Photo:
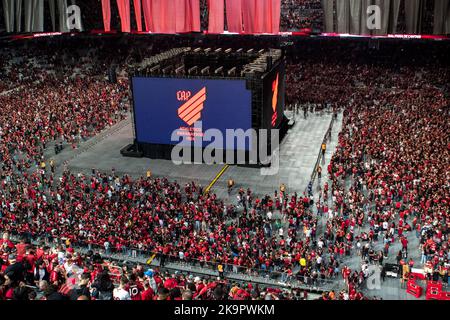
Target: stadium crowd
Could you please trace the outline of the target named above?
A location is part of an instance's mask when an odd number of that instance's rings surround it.
[[[320,0],[283,0],[281,4],[281,13],[280,30],[285,31],[296,31],[304,29],[314,29],[322,30],[323,22],[323,8]]]
[[[305,299],[305,292],[297,289],[260,288],[250,283],[236,284],[226,280],[227,273],[263,274],[278,272],[281,282],[297,279],[309,285],[320,280],[345,281],[345,290],[325,292],[321,299],[365,299],[360,289],[369,273],[368,264],[382,265],[384,260],[398,254],[389,249],[397,242],[403,246],[397,263],[406,264],[407,250],[422,250],[422,259],[411,263],[428,266],[428,277],[448,282],[448,216],[450,196],[448,171],[450,146],[448,140],[449,99],[444,90],[449,71],[447,67],[405,64],[399,69],[393,58],[389,65],[359,61],[357,49],[350,56],[345,52],[334,57],[310,55],[306,49],[302,56],[293,57],[288,66],[288,103],[293,104],[331,104],[344,110],[343,130],[339,135],[339,143],[328,167],[328,181],[319,181],[321,188],[319,199],[310,194],[286,194],[282,190],[260,198],[255,190],[241,188],[237,192],[238,204],[229,204],[210,193],[204,194],[203,188],[194,182],[184,185],[162,178],[120,176],[114,172],[106,173],[93,170],[91,174],[77,174],[66,170],[58,176],[52,167],[40,166],[48,142],[61,138],[70,143],[90,137],[121,119],[122,112],[126,110],[127,83],[110,84],[100,77],[102,68],[79,70],[90,77],[72,76],[74,66],[63,67],[58,75],[42,73],[18,93],[0,96],[0,105],[6,110],[0,118],[1,186],[0,230],[5,232],[1,243],[0,299],[113,299],[125,300],[236,299]],[[163,268],[165,262],[179,261],[217,270],[219,278],[199,279],[194,276],[166,273],[162,270],[146,270],[141,264],[124,269],[99,257],[119,252],[132,254],[134,249],[148,256],[156,254]],[[359,253],[361,262],[357,268],[346,266],[346,258]],[[421,245],[416,248],[408,246],[407,234],[415,232]],[[13,243],[11,236],[21,237],[20,243]],[[81,246],[90,252],[79,251]]]
[[[448,94],[448,80],[450,76],[448,65],[436,63],[439,58],[429,60],[420,55],[407,54],[415,66],[397,60],[404,50],[384,57],[376,57],[363,64],[357,50],[343,55],[314,58],[307,63],[292,65],[288,80],[288,100],[302,108],[314,107],[319,110],[331,105],[344,111],[343,129],[339,135],[339,143],[328,167],[330,181],[326,181],[321,195],[325,203],[332,199],[331,205],[324,212],[330,211],[326,235],[344,237],[349,247],[355,243],[359,254],[367,257],[372,261],[378,261],[397,253],[396,263],[423,266],[429,280],[448,282],[449,255],[448,246],[449,179],[448,172],[450,147],[448,137],[449,128],[448,124],[450,101]],[[406,259],[411,249],[408,239],[410,233],[417,235],[419,245],[412,250],[419,250],[420,262]],[[363,240],[378,243],[378,253],[369,244],[367,248],[361,244]],[[392,252],[392,245],[400,243],[401,252]],[[302,54],[318,57],[309,51]]]
[[[203,277],[175,272],[162,271],[158,268],[150,269],[141,264],[130,265],[102,259],[100,255],[92,251],[82,254],[69,247],[58,246],[53,248],[46,246],[32,246],[24,239],[14,246],[8,239],[8,235],[4,235],[2,242],[3,247],[15,248],[17,255],[13,256],[9,255],[7,263],[2,262],[1,269],[5,275],[0,279],[0,299],[5,300],[158,300],[306,300],[311,296],[306,290],[291,288],[273,288],[256,284],[235,282],[219,277]],[[344,290],[338,292],[332,291],[323,292],[319,298],[325,300],[349,300],[365,299],[361,293],[352,290],[350,295]]]

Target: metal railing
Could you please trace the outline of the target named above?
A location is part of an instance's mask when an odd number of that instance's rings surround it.
[[[333,126],[335,119],[334,113],[331,120],[330,124],[325,134],[321,144],[315,165],[314,165],[310,180],[311,185],[314,185],[315,180],[317,176],[317,170],[319,166],[321,161],[324,157],[324,155],[322,151],[322,144],[325,144],[331,140],[331,135]]]
[[[75,242],[69,245],[84,255],[90,250],[100,253],[104,259],[117,261],[121,264],[142,264],[154,268],[158,268],[162,270],[191,274],[211,278],[219,276],[218,268],[219,264],[223,266],[223,277],[233,281],[243,283],[251,282],[266,286],[284,288],[301,289],[313,292],[321,292],[333,290],[340,286],[339,274],[332,278],[321,279],[319,275],[316,279],[310,276],[299,276],[294,274],[288,275],[280,266],[275,266],[268,269],[262,269],[245,267],[232,264],[228,264],[211,261],[202,261],[192,258],[182,259],[178,256],[172,255],[167,255],[149,250],[125,247],[119,250],[112,248],[106,249],[102,246],[97,244],[88,244],[81,242]],[[50,246],[61,245],[65,248],[65,244],[56,240],[49,242],[46,238],[38,237],[33,237],[29,240],[35,245],[45,245]],[[16,233],[10,233],[10,241],[17,242],[24,236]],[[147,263],[149,258],[155,255],[150,264]]]

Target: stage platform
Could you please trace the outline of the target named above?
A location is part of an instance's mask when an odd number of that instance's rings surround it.
[[[64,168],[63,163],[67,160],[67,167],[74,173],[82,172],[89,174],[92,168],[107,172],[114,168],[118,174],[129,174],[134,177],[145,175],[146,171],[150,169],[154,177],[165,177],[183,183],[194,181],[206,187],[210,184],[223,167],[223,165],[213,165],[197,164],[177,166],[168,160],[159,160],[144,158],[135,158],[123,157],[119,151],[123,146],[131,143],[133,138],[132,125],[129,116],[127,119],[106,130],[96,137],[82,144],[78,149],[74,150],[67,148],[61,153],[55,156],[51,149],[47,150],[46,157],[55,159],[59,172]],[[307,186],[324,136],[332,118],[332,114],[317,115],[311,113],[307,119],[303,119],[303,115],[297,115],[295,125],[291,128],[281,144],[280,163],[280,169],[278,174],[271,176],[262,176],[258,168],[230,166],[227,170],[211,189],[219,196],[227,198],[226,183],[229,178],[235,180],[237,188],[241,186],[250,188],[260,194],[271,193],[278,189],[281,183],[286,184],[288,192],[303,192]],[[340,131],[341,114],[334,125],[333,132],[336,133]]]

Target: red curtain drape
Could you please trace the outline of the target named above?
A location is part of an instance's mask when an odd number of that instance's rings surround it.
[[[191,31],[200,32],[200,4],[199,0],[173,0],[169,1],[165,0],[143,0],[144,15],[146,23],[146,30],[158,33],[174,33],[193,32]]]
[[[152,31],[154,30],[152,13],[151,10],[151,1],[153,0],[142,0],[142,10],[144,14],[145,28],[145,29],[147,32]]]
[[[112,0],[102,0],[102,13],[103,17],[104,29],[107,33],[108,32],[111,30],[111,5],[110,1]]]
[[[271,29],[271,33],[276,34],[278,34],[280,31],[281,10],[281,0],[271,0],[271,20],[272,24]]]
[[[208,32],[211,33],[223,33],[224,29],[224,0],[208,0],[209,15]]]
[[[228,31],[231,32],[235,32],[239,33],[243,31],[243,27],[242,6],[242,0],[226,0],[226,11],[227,19]]]
[[[278,33],[279,29],[281,10],[281,0],[242,0],[242,4],[243,20],[245,33]]]
[[[175,9],[176,7],[173,1],[161,0],[151,0],[151,9],[153,24],[153,28],[152,32],[161,33],[175,33],[176,29],[176,18]]]
[[[184,0],[174,0],[175,4],[176,26],[176,32],[186,32],[186,30],[189,30],[190,17],[189,16],[189,5],[188,1]]]
[[[140,33],[143,29],[142,26],[142,13],[141,0],[134,0],[134,8],[136,20],[137,28],[137,29]]]
[[[281,0],[208,0],[209,10],[209,33],[222,33],[224,29],[224,1],[226,1],[226,8],[228,31],[240,33],[245,30],[246,33],[279,33],[280,26],[281,4]],[[196,32],[200,32],[200,0],[133,0],[138,31],[142,31],[142,11],[144,14],[145,30],[159,33]],[[122,32],[131,32],[130,0],[117,0],[121,22]],[[111,0],[102,0],[102,10],[104,26],[105,31],[110,31],[111,19]]]
[[[265,1],[263,0],[242,0],[243,25],[244,32],[250,34],[255,33],[259,33],[261,29],[260,25],[262,21],[261,18],[263,15],[262,11],[261,13],[257,12],[258,9],[262,9],[264,7],[258,5],[258,1]]]
[[[200,4],[200,0],[188,0],[189,4],[190,24],[189,23],[190,30],[187,31],[200,32],[201,30],[201,23]]]
[[[176,6],[175,10],[177,19],[176,20],[176,32],[180,33],[191,32],[197,32],[201,31],[200,22],[200,0],[176,0]]]
[[[122,32],[131,32],[131,28],[130,9],[130,1],[128,0],[117,0],[117,5],[119,10],[119,14],[121,21],[121,26]]]

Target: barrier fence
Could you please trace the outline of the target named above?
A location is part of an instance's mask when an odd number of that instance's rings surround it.
[[[294,273],[290,274],[286,273],[281,267],[275,266],[268,269],[261,269],[244,267],[231,264],[227,264],[211,261],[201,261],[197,259],[182,259],[178,256],[170,255],[165,255],[159,252],[155,252],[148,250],[133,248],[123,248],[119,250],[112,248],[107,249],[103,246],[96,244],[88,244],[81,242],[75,242],[70,245],[79,252],[85,254],[89,251],[98,252],[104,259],[117,261],[121,265],[137,264],[146,265],[150,268],[158,268],[163,271],[177,271],[183,273],[197,275],[210,278],[217,277],[221,275],[218,271],[218,266],[223,265],[223,272],[222,276],[230,280],[238,282],[250,282],[259,284],[265,286],[284,288],[301,289],[313,292],[321,292],[335,290],[340,287],[341,281],[336,281],[340,275],[335,275],[331,278],[325,278],[306,276],[299,276]],[[29,239],[34,245],[47,246],[61,245],[65,248],[65,244],[55,239],[51,241],[44,237],[33,237],[28,234],[17,234],[11,233],[10,240],[14,242],[18,242],[24,237]],[[298,261],[294,264],[299,267]]]
[[[313,171],[311,175],[310,182],[311,186],[313,186],[316,178],[317,176],[317,170],[320,164],[320,163],[324,157],[324,155],[322,152],[322,148],[320,147],[316,162],[314,166]],[[327,144],[331,139],[331,135],[333,126],[335,119],[335,115],[333,114],[330,124],[326,132],[321,145],[323,144],[327,145]]]

